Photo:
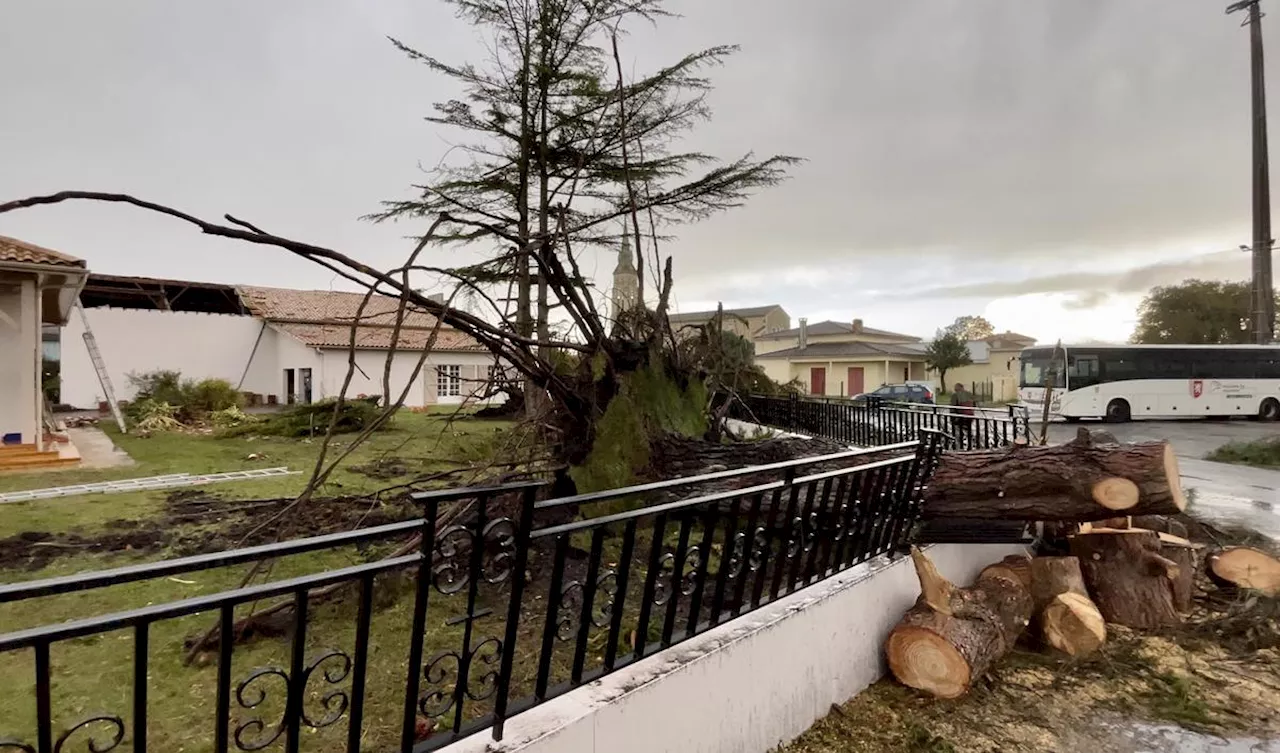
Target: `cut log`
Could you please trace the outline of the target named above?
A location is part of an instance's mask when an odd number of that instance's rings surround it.
[[[1078,559],[1088,590],[1106,622],[1142,629],[1160,628],[1179,624],[1182,620],[1174,604],[1174,581],[1182,576],[1178,564],[1162,555],[1160,538],[1155,532],[1138,529],[1095,529],[1090,533],[1077,535],[1071,539],[1071,551]]]
[[[1024,554],[1007,555],[1003,560],[988,566],[981,571],[978,579],[980,580],[986,577],[1007,577],[1019,581],[1025,587],[1029,589],[1031,585],[1032,575],[1032,558]]]
[[[1088,595],[1078,558],[1070,557],[1039,557],[1031,561],[1031,590],[1037,633],[1046,644],[1073,657],[1084,656],[1096,650],[1106,640],[1105,622],[1100,612]]]
[[[1088,596],[1073,592],[1065,592],[1054,597],[1039,616],[1042,637],[1048,645],[1073,657],[1087,656],[1097,650],[1106,641],[1106,628],[1105,621],[1098,608]]]
[[[1073,556],[1067,557],[1038,557],[1030,561],[1031,582],[1030,586],[1033,603],[1033,610],[1038,613],[1047,607],[1050,602],[1057,596],[1064,593],[1075,593],[1088,598],[1088,592],[1086,588],[1078,558]]]
[[[1206,572],[1213,581],[1219,585],[1228,588],[1255,591],[1266,596],[1273,597],[1280,596],[1280,560],[1263,551],[1249,547],[1231,547],[1210,555],[1207,561]]]
[[[1165,442],[1096,445],[1085,438],[1057,446],[1016,447],[988,450],[944,453],[925,491],[921,514],[924,518],[959,517],[988,519],[1086,522],[1131,515],[1174,514],[1186,509],[1186,499],[1181,488],[1177,460],[1170,445]]]
[[[886,642],[886,652],[891,672],[902,683],[940,698],[956,698],[966,693],[974,681],[985,673],[994,661],[1010,650],[1027,623],[1031,613],[1031,599],[1028,591],[1010,570],[987,572],[970,588],[959,588],[942,577],[923,553],[913,548],[912,555],[922,587],[922,595],[894,629]]]

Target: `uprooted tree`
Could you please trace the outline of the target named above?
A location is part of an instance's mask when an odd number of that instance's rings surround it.
[[[560,462],[580,469],[579,486],[617,484],[645,465],[651,441],[664,432],[701,435],[712,407],[700,368],[676,342],[665,316],[672,287],[672,259],[660,250],[663,228],[739,206],[753,190],[779,183],[796,159],[779,155],[758,161],[750,155],[725,163],[707,154],[678,151],[678,136],[709,117],[705,71],[736,51],[732,46],[698,51],[643,77],[626,77],[618,42],[629,22],[657,22],[667,15],[661,0],[451,0],[460,16],[484,32],[492,54],[485,65],[452,65],[393,40],[405,54],[465,87],[465,98],[438,104],[432,122],[464,135],[463,160],[430,173],[412,200],[388,202],[375,218],[430,223],[401,268],[380,271],[337,250],[272,234],[228,214],[225,225],[123,194],[69,191],[0,204],[0,213],[75,199],[126,203],[192,223],[205,233],[283,249],[322,265],[370,292],[400,298],[397,328],[409,308],[424,311],[475,339],[522,378],[528,421],[538,424],[545,449]],[[624,227],[636,241],[639,293],[628,310],[605,312],[594,284],[578,263],[583,255],[617,243]],[[430,264],[422,259],[428,246],[466,244],[491,250],[481,262],[466,265]],[[452,281],[455,293],[444,304],[419,292],[421,277],[431,275]],[[460,295],[482,306],[478,313],[451,304]]]

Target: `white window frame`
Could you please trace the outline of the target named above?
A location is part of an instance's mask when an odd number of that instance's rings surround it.
[[[446,364],[437,367],[437,396],[442,397],[458,397],[462,396],[461,381],[461,365],[455,364]]]

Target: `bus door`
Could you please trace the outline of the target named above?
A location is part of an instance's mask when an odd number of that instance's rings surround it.
[[[1069,407],[1064,406],[1069,411],[1069,415],[1080,416],[1088,416],[1101,415],[1101,411],[1105,409],[1105,405],[1099,406],[1099,360],[1097,355],[1075,355],[1068,357],[1067,370],[1067,382],[1069,390]]]

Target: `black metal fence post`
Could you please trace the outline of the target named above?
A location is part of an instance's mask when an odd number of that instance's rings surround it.
[[[502,739],[509,699],[511,678],[525,583],[531,532],[537,493],[536,487],[528,487],[522,495],[520,513],[515,533],[515,561],[511,578],[511,590],[495,701],[493,735],[495,742]]]

